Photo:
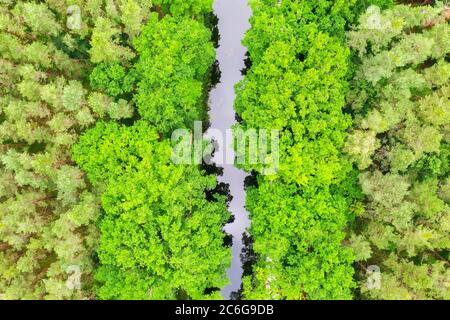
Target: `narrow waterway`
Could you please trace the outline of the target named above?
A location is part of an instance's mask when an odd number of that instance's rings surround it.
[[[221,73],[220,83],[211,91],[209,105],[210,109],[209,114],[211,125],[206,134],[217,142],[216,152],[212,160],[220,167],[224,169],[223,175],[218,178],[220,182],[229,184],[232,198],[229,208],[235,218],[234,222],[225,226],[225,231],[233,236],[232,259],[231,267],[226,271],[231,283],[221,290],[225,299],[229,298],[231,292],[240,290],[242,275],[242,267],[240,259],[240,254],[243,248],[242,237],[250,223],[245,208],[245,201],[244,180],[247,174],[237,169],[229,162],[224,159],[234,159],[234,154],[230,139],[221,139],[226,137],[226,133],[235,122],[235,113],[233,107],[235,98],[234,85],[242,79],[241,71],[244,67],[246,49],[241,43],[245,33],[250,26],[248,21],[251,15],[251,11],[246,0],[216,0],[214,4],[214,11],[219,19],[220,42],[217,51],[217,58],[219,62]]]

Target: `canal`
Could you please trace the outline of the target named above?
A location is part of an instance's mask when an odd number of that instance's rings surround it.
[[[241,70],[245,67],[244,62],[247,49],[240,43],[250,26],[249,21],[251,11],[246,0],[216,0],[214,4],[214,11],[219,19],[218,27],[220,34],[219,48],[217,50],[217,58],[221,72],[221,82],[210,92],[209,107],[210,128],[206,134],[209,138],[213,138],[217,142],[215,155],[212,159],[218,166],[223,168],[223,175],[218,177],[219,182],[229,184],[232,200],[228,208],[235,217],[234,222],[226,225],[224,231],[233,236],[232,257],[231,267],[226,271],[231,283],[222,289],[222,293],[225,299],[229,299],[230,293],[240,289],[242,278],[242,267],[240,256],[243,247],[242,236],[250,224],[248,214],[245,209],[245,201],[244,180],[247,175],[244,171],[236,169],[231,162],[223,160],[234,158],[234,152],[229,140],[224,138],[232,125],[236,123],[233,105],[235,98],[234,85],[242,79]],[[214,137],[219,134],[222,137]]]

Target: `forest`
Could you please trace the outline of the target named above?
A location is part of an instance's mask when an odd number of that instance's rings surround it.
[[[234,239],[223,228],[234,221],[229,186],[219,182],[220,165],[174,163],[171,158],[176,142],[170,137],[176,129],[193,130],[195,121],[209,124],[209,92],[221,81],[216,52],[221,38],[213,0],[4,0],[0,6],[0,300],[181,300],[228,299],[220,291],[228,284]],[[262,129],[279,131],[279,170],[266,175],[261,164],[243,163],[236,166],[247,173],[245,206],[252,224],[243,235],[244,248],[240,256],[243,273],[241,287],[230,299],[248,300],[450,300],[450,166],[450,7],[444,1],[342,0],[248,0],[252,13],[250,27],[242,41],[248,53],[241,79],[234,88],[235,130]]]

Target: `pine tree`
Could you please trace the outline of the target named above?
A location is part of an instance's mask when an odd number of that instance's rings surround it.
[[[93,255],[98,243],[98,233],[95,224],[100,212],[100,201],[97,190],[93,190],[82,171],[71,160],[71,148],[83,130],[93,125],[99,117],[123,118],[132,116],[132,104],[123,100],[106,97],[86,86],[88,76],[93,67],[87,44],[92,40],[96,22],[101,16],[108,21],[115,21],[110,13],[105,13],[98,1],[77,1],[82,9],[81,29],[70,29],[66,24],[68,8],[72,1],[48,0],[49,1],[7,2],[0,5],[0,80],[1,84],[0,111],[0,176],[0,296],[7,299],[81,299],[94,297],[92,272],[95,264]],[[128,45],[122,43],[113,48],[119,53],[134,50]],[[136,22],[129,21],[126,28],[135,36],[138,32]],[[119,28],[115,34],[122,33],[124,26],[111,22],[112,28]],[[141,3],[130,0],[122,6],[135,6]]]
[[[448,21],[450,9],[440,3],[435,6],[415,7],[401,5],[384,11],[372,6],[360,19],[358,26],[348,34],[348,43],[354,49],[359,61],[353,85],[354,89],[348,96],[355,117],[354,126],[346,142],[346,151],[361,171],[360,184],[368,202],[359,217],[358,226],[351,241],[361,267],[358,271],[362,296],[371,299],[448,299],[448,261],[450,208],[444,191],[449,174],[449,138],[448,133],[450,122],[449,85],[450,65],[446,59],[450,50]],[[365,269],[369,265],[378,265],[381,270],[381,288],[374,289],[367,286]]]

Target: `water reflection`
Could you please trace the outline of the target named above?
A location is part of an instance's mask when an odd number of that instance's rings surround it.
[[[246,55],[246,48],[241,44],[241,40],[250,26],[248,21],[251,15],[251,11],[246,0],[216,0],[214,4],[214,11],[219,19],[220,40],[217,55],[221,71],[221,79],[219,84],[211,91],[209,105],[210,109],[209,116],[212,128],[218,129],[224,134],[236,122],[233,106],[235,98],[234,85],[242,79],[241,70],[245,67],[244,62]],[[247,174],[227,163],[223,167],[223,175],[218,178],[219,182],[229,183],[232,198],[229,208],[235,217],[234,222],[225,226],[225,231],[233,236],[233,256],[231,268],[226,271],[231,284],[222,289],[223,298],[229,298],[231,292],[239,290],[241,285],[242,271],[240,256],[242,249],[242,235],[250,224],[247,213],[244,207],[245,201],[244,180]],[[219,144],[217,153],[224,152],[233,157],[234,153],[231,146]]]

